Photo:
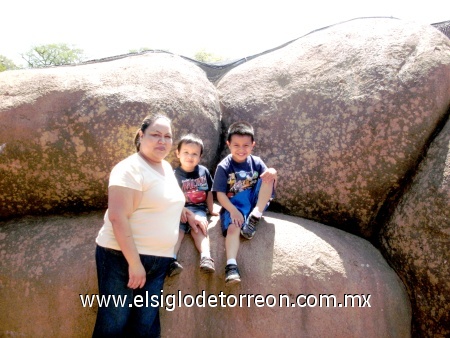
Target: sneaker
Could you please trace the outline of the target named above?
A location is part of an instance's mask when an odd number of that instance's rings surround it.
[[[207,273],[211,273],[215,272],[214,260],[212,258],[208,257],[203,257],[200,262],[200,268],[203,272]]]
[[[170,277],[174,276],[182,272],[183,270],[183,268],[181,264],[175,259],[173,259],[169,266],[167,273],[167,276]]]
[[[235,264],[228,264],[227,266],[226,264],[225,271],[226,276],[225,283],[226,285],[230,285],[238,283],[242,282],[241,281],[240,276],[237,265]]]
[[[245,223],[244,224],[241,229],[241,235],[245,238],[250,240],[251,239],[252,239],[256,231],[256,227],[258,224],[260,220],[261,219],[253,215],[250,215],[247,222]]]

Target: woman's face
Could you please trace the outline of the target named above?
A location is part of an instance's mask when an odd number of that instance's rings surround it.
[[[140,135],[140,152],[146,157],[150,160],[156,162],[161,162],[169,153],[171,149],[173,140],[172,139],[172,133],[170,123],[167,119],[163,118],[158,118],[152,125],[148,126],[144,133],[141,130]]]

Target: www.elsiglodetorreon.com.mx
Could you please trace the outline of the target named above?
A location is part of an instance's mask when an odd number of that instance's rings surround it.
[[[86,295],[79,294],[82,307],[92,307],[96,306],[103,307],[111,306],[120,307],[162,307],[169,311],[173,311],[178,307],[256,307],[282,307],[293,308],[298,307],[302,308],[307,307],[334,307],[338,308],[357,307],[371,307],[370,302],[371,294],[344,294],[341,302],[334,294],[299,294],[293,297],[286,294],[271,295],[249,294],[225,294],[222,290],[218,295],[214,294],[206,294],[205,290],[196,295],[184,294],[180,290],[175,294],[169,294],[165,295],[161,289],[161,295],[149,295],[147,291],[143,294],[128,298],[128,295],[100,295],[96,294]],[[290,299],[294,298],[294,302]]]

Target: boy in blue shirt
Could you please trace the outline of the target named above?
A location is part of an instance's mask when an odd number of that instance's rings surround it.
[[[219,163],[214,176],[213,191],[217,192],[217,198],[222,207],[220,214],[222,232],[225,237],[227,264],[225,269],[226,275],[225,281],[227,285],[238,283],[241,281],[236,259],[240,243],[240,235],[247,239],[253,238],[259,221],[273,196],[274,189],[277,177],[277,171],[273,168],[268,168],[260,158],[251,154],[255,145],[253,128],[249,123],[241,121],[232,124],[228,130],[227,145],[231,153]]]

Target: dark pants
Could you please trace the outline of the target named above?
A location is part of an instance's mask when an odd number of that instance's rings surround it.
[[[126,286],[129,279],[128,264],[122,252],[115,250],[97,246],[96,255],[97,272],[99,288],[99,295],[105,299],[110,295],[108,306],[105,303],[99,306],[94,330],[93,337],[160,337],[159,307],[145,306],[145,303],[140,302],[140,299],[150,299],[152,295],[158,295],[158,304],[161,300],[161,291],[163,288],[164,280],[171,258],[146,255],[140,255],[142,263],[146,271],[146,283],[142,289],[131,289]],[[119,295],[123,303],[114,303],[113,296],[118,300]],[[137,307],[133,301],[136,297],[138,306]]]

